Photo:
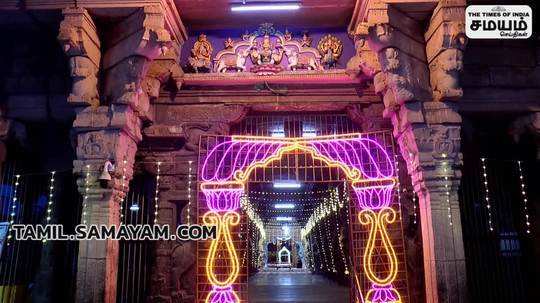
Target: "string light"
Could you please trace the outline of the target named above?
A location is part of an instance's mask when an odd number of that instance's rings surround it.
[[[189,164],[188,169],[188,200],[186,220],[188,225],[190,225],[190,216],[191,208],[192,190],[191,186],[192,182],[192,165],[193,161],[189,159],[188,164]]]
[[[485,196],[486,206],[488,214],[488,222],[489,230],[492,231],[494,230],[492,220],[492,213],[489,195],[488,181],[487,170],[487,163],[485,158],[481,158],[482,169],[483,175],[483,181],[485,192]]]
[[[124,220],[124,205],[126,204],[126,200],[128,193],[127,191],[126,193],[126,176],[127,164],[127,160],[125,159],[123,160],[122,177],[122,191],[124,194],[124,195],[120,204],[120,224],[123,224]]]
[[[343,202],[339,202],[339,193],[337,188],[334,188],[331,193],[329,198],[323,198],[322,202],[317,206],[308,220],[304,228],[301,229],[301,237],[305,238],[317,224],[327,216],[334,212],[336,212],[344,206]]]
[[[415,191],[413,189],[412,193],[413,211],[413,224],[416,225],[417,223],[417,196]]]
[[[49,192],[47,205],[46,214],[46,224],[49,224],[51,220],[52,216],[53,203],[54,197],[54,193],[55,171],[52,171],[50,176],[49,185]],[[43,239],[42,242],[46,242],[46,239]]]
[[[10,225],[8,230],[7,241],[7,245],[10,245],[10,242],[12,238],[11,231],[11,225],[15,223],[15,218],[17,210],[18,195],[17,197],[19,184],[20,175],[16,174],[15,177],[13,188],[13,195],[11,200],[9,221]]]
[[[449,178],[447,174],[448,170],[447,166],[448,164],[447,162],[443,162],[444,169],[445,175],[444,177],[445,181],[445,193],[447,208],[447,214],[450,226],[453,226],[453,221],[451,209],[450,196],[450,183]]]
[[[520,184],[520,190],[522,197],[523,213],[525,221],[526,233],[529,234],[531,233],[530,228],[531,223],[530,222],[529,217],[528,204],[527,191],[523,174],[523,172],[520,159],[517,161],[519,174]]]
[[[85,187],[83,199],[82,219],[83,224],[87,224],[87,219],[86,221],[87,215],[88,200],[90,181],[90,165],[86,165],[86,169],[87,169],[85,177]]]
[[[157,224],[158,222],[158,216],[159,200],[159,196],[160,176],[160,167],[162,163],[159,160],[156,164],[157,169],[156,176],[155,194],[154,199],[154,224]]]

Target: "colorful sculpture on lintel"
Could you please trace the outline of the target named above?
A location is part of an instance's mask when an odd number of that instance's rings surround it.
[[[285,70],[297,70],[301,69],[310,70],[322,70],[321,59],[321,55],[317,49],[310,47],[311,39],[306,33],[302,40],[292,40],[292,34],[286,29],[285,35],[274,29],[272,24],[265,23],[260,26],[258,30],[251,34],[244,34],[241,41],[233,42],[230,38],[225,41],[225,49],[217,53],[214,59],[215,72],[238,72],[247,71],[262,75],[266,75],[275,74]]]
[[[338,38],[332,35],[328,34],[323,37],[318,43],[317,48],[322,56],[322,63],[329,68],[335,67],[338,61],[342,54],[343,50],[343,45],[342,41]]]
[[[191,51],[191,56],[188,60],[190,67],[196,72],[207,72],[211,71],[212,66],[212,62],[211,57],[213,50],[212,44],[208,41],[207,36],[202,32],[198,37],[197,41],[195,42],[193,47]]]
[[[391,205],[396,178],[393,159],[378,141],[364,134],[350,134],[349,135],[307,138],[286,138],[235,136],[209,147],[206,156],[202,158],[200,180],[200,188],[205,198],[208,211],[203,217],[203,223],[210,225],[216,225],[218,229],[218,237],[211,242],[209,251],[206,257],[206,276],[213,288],[203,296],[206,303],[240,303],[235,285],[240,269],[238,254],[233,242],[231,228],[239,223],[240,218],[239,213],[240,201],[252,171],[257,168],[262,168],[279,159],[286,153],[298,151],[311,155],[314,160],[321,161],[327,166],[341,168],[356,197],[359,222],[370,230],[363,257],[363,271],[371,286],[364,296],[365,302],[374,303],[401,303],[401,296],[393,284],[398,274],[398,259],[387,231],[387,225],[394,223],[398,217]],[[381,259],[385,260],[383,271],[380,263]],[[226,267],[217,264],[229,264]]]

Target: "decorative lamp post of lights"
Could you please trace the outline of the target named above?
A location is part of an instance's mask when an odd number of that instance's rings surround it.
[[[369,229],[369,237],[364,252],[363,270],[371,285],[364,297],[364,302],[383,303],[401,303],[401,296],[393,285],[398,273],[398,260],[386,228],[397,220],[397,213],[390,207],[397,178],[395,173],[394,162],[385,149],[378,141],[365,134],[350,134],[346,135],[307,138],[289,138],[234,136],[209,147],[205,156],[201,158],[200,188],[205,198],[208,210],[202,217],[204,224],[217,226],[217,236],[210,244],[205,264],[206,278],[212,289],[197,296],[207,303],[240,303],[235,285],[240,269],[238,254],[233,242],[231,229],[240,223],[240,201],[251,173],[255,168],[264,168],[274,161],[281,159],[284,153],[296,151],[303,152],[330,167],[337,167],[343,171],[355,194],[360,211],[358,215],[360,223]],[[385,271],[377,262],[382,259],[388,260]],[[225,263],[229,266],[219,266]]]

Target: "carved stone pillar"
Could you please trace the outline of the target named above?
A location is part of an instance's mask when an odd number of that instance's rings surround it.
[[[100,101],[97,92],[97,81],[93,78],[97,72],[92,69],[99,65],[99,44],[95,27],[88,13],[83,9],[64,9],[64,20],[61,24],[59,39],[70,58],[72,73],[78,77],[81,73],[85,75],[82,83],[76,79],[70,99],[76,105],[93,105],[76,109],[77,114],[73,126],[77,146],[76,150],[77,158],[74,162],[74,173],[81,175],[78,181],[80,192],[85,198],[82,221],[88,224],[118,225],[120,221],[119,215],[120,203],[126,193],[127,187],[122,186],[123,174],[127,183],[133,175],[133,166],[138,143],[142,140],[141,129],[143,122],[151,120],[149,97],[141,85],[147,73],[151,61],[168,50],[170,43],[170,37],[164,26],[164,17],[158,7],[149,6],[140,9],[107,31],[103,36],[111,47],[105,51],[103,58],[104,92]],[[76,302],[116,302],[117,271],[119,247],[117,241],[82,241],[79,248]],[[105,186],[96,181],[106,161],[110,161],[116,166],[110,182]],[[84,73],[80,71],[80,62],[84,62]],[[73,51],[73,45],[80,45],[79,50]],[[96,47],[98,54],[91,52]]]
[[[466,277],[461,224],[457,191],[461,175],[460,132],[461,118],[452,105],[436,101],[455,100],[460,97],[458,81],[454,79],[450,81],[447,77],[456,76],[459,69],[464,42],[460,34],[454,34],[450,31],[460,26],[446,24],[440,28],[430,26],[430,31],[424,35],[422,25],[388,4],[376,2],[367,7],[364,19],[365,23],[359,23],[355,28],[358,33],[365,32],[367,22],[368,41],[370,49],[377,53],[381,71],[374,74],[374,86],[377,93],[382,97],[385,108],[384,115],[391,119],[394,130],[394,135],[399,145],[415,190],[419,198],[422,234],[426,296],[426,302],[464,302],[466,298]],[[454,1],[444,1],[439,3],[431,22],[441,19],[437,12],[449,13],[439,8],[445,5],[453,5]],[[451,67],[441,75],[443,61]],[[440,43],[439,50],[435,51],[435,43]]]

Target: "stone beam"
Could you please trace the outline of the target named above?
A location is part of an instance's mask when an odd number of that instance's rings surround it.
[[[454,106],[440,101],[457,100],[460,96],[458,82],[452,78],[458,74],[464,46],[466,42],[460,32],[460,25],[464,18],[458,12],[464,5],[451,1],[440,1],[433,14],[426,33],[420,22],[406,14],[408,1],[384,1],[370,0],[357,6],[358,11],[349,29],[354,35],[366,40],[370,50],[376,54],[381,70],[373,73],[375,91],[383,98],[384,116],[391,119],[395,137],[407,166],[415,190],[419,198],[423,246],[426,298],[426,302],[466,302],[466,276],[458,196],[457,192],[461,175],[460,133],[461,119]]]

